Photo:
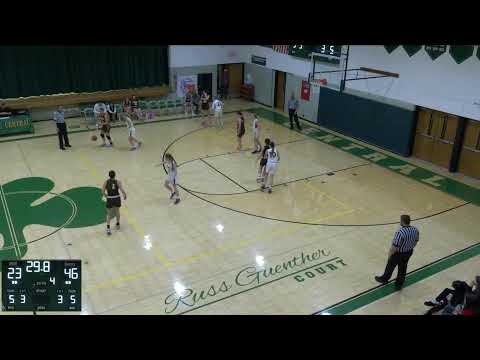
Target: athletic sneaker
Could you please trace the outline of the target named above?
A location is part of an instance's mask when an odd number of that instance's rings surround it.
[[[174,199],[173,198],[175,195],[175,193],[172,193],[170,197],[170,199]]]
[[[266,191],[266,188],[263,184],[260,189],[263,193],[264,192]]]
[[[176,205],[180,202],[180,198],[177,198],[174,203]]]
[[[272,189],[270,188],[268,188],[268,193],[272,193]]]
[[[108,227],[106,231],[107,235],[111,235],[112,233],[111,234],[111,229],[109,228]]]
[[[131,151],[137,150],[137,147],[133,147],[128,150]]]

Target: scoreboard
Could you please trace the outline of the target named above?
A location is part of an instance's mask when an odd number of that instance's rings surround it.
[[[3,260],[2,265],[2,311],[81,311],[81,260]]]
[[[342,45],[331,45],[325,44],[323,45],[289,45],[289,55],[306,59],[310,59],[312,52],[317,53],[316,60],[335,64],[339,64],[341,56]]]

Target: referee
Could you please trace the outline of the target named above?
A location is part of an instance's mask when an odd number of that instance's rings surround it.
[[[383,276],[375,276],[375,281],[382,283],[387,283],[390,279],[395,268],[398,266],[398,271],[395,286],[395,290],[400,290],[403,286],[407,271],[408,262],[413,252],[413,250],[419,240],[419,233],[418,229],[410,225],[410,215],[402,215],[400,219],[400,229],[396,231],[388,256],[388,260]]]
[[[295,97],[294,93],[292,91],[291,97],[288,102],[288,108],[290,124],[290,129],[294,130],[293,129],[293,119],[295,119],[296,127],[297,125],[298,130],[301,130],[301,127],[299,123],[297,112],[299,106],[299,102],[298,101]]]
[[[54,111],[53,116],[54,121],[56,122],[58,134],[59,142],[59,147],[61,150],[65,150],[64,146],[69,147],[71,147],[68,137],[67,129],[65,121],[65,114],[62,106],[59,106],[57,111]]]

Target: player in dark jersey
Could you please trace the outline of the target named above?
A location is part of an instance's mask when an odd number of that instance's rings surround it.
[[[102,139],[102,145],[100,146],[106,146],[105,139],[105,137],[109,140],[110,146],[113,146],[113,142],[110,136],[110,131],[111,127],[109,122],[108,115],[107,113],[103,113],[101,114],[100,115],[100,135]]]
[[[265,145],[259,156],[260,161],[260,165],[258,171],[257,182],[263,182],[263,180],[265,176],[265,167],[267,163],[267,156],[266,152],[270,147],[270,139],[266,137],[265,141]]]
[[[237,120],[237,136],[238,142],[237,151],[241,151],[242,149],[242,137],[244,136],[245,132],[245,123],[243,115],[241,112],[237,112],[238,117]]]
[[[110,222],[114,215],[116,218],[116,228],[119,229],[120,227],[120,212],[121,202],[120,191],[126,201],[127,196],[124,190],[120,181],[114,178],[116,177],[115,171],[111,170],[108,175],[109,175],[109,179],[105,181],[102,188],[102,192],[106,198],[107,218],[107,235],[111,235]]]

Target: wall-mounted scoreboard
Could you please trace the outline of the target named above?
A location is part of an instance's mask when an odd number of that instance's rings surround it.
[[[81,260],[4,260],[1,267],[2,273],[2,311],[81,311]]]
[[[316,61],[322,61],[327,62],[333,64],[339,64],[340,62],[342,47],[342,45],[333,45],[325,44],[323,45],[289,45],[289,55],[301,58],[310,59],[312,52],[318,54],[316,57]]]

